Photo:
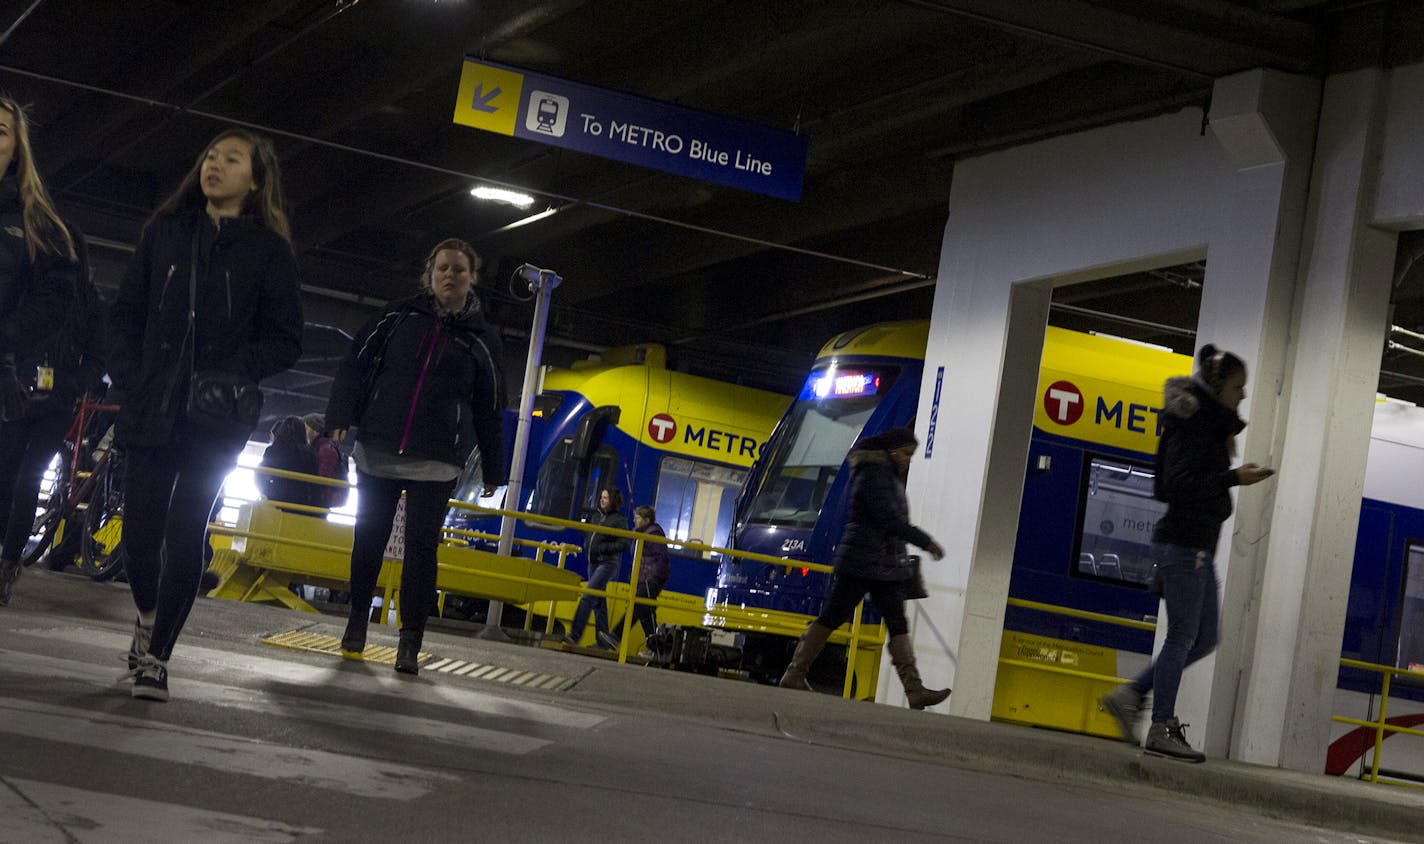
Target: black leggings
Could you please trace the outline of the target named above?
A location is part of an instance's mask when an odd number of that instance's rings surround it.
[[[876,580],[837,574],[834,578],[831,595],[816,622],[834,630],[851,618],[855,607],[868,592],[871,601],[883,618],[891,636],[908,634],[908,624],[904,609],[904,582]]]
[[[0,559],[17,560],[21,556],[34,525],[38,496],[44,473],[55,454],[61,447],[72,420],[67,414],[51,414],[4,422],[0,427],[0,479],[10,479],[0,483]]]
[[[656,629],[656,607],[653,605],[635,604],[632,613],[632,621],[640,624],[646,637],[652,636]],[[655,599],[659,596],[666,581],[644,580],[638,583],[634,597]]]
[[[351,562],[351,605],[353,615],[362,608],[368,613],[402,490],[406,491],[405,549],[401,582],[401,630],[422,631],[435,605],[437,573],[437,550],[440,544],[442,527],[456,481],[420,481],[384,478],[365,474],[357,471],[358,504]]]
[[[140,613],[157,611],[149,652],[159,659],[168,660],[196,598],[204,568],[204,548],[209,517],[227,475],[234,469],[244,443],[203,438],[180,426],[171,444],[154,447],[128,447],[125,451],[123,546],[125,550],[125,567],[135,603]]]

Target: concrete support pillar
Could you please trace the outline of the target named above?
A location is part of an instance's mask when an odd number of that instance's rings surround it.
[[[1280,466],[1257,602],[1244,613],[1255,622],[1253,647],[1238,702],[1240,714],[1233,741],[1233,755],[1243,760],[1313,772],[1321,772],[1326,753],[1378,373],[1385,330],[1396,235],[1370,226],[1388,72],[1370,69],[1329,78],[1324,89],[1286,375],[1278,449]]]
[[[1241,355],[1248,365],[1248,398],[1240,410],[1248,424],[1237,460],[1277,466],[1276,421],[1286,364],[1295,281],[1307,196],[1318,106],[1319,81],[1256,69],[1219,80],[1214,88],[1209,129],[1237,169],[1230,195],[1222,197],[1221,211],[1210,235],[1198,328],[1197,347],[1209,342]],[[1215,561],[1222,586],[1221,643],[1217,651],[1189,669],[1178,695],[1177,716],[1194,727],[1191,738],[1213,756],[1227,756],[1243,670],[1249,663],[1256,622],[1257,596],[1275,482],[1237,490],[1235,517],[1224,526]],[[1165,638],[1165,625],[1159,625],[1156,650]]]
[[[920,400],[918,433],[925,440],[931,418],[936,419],[932,457],[915,461],[908,488],[915,518],[947,551],[946,561],[925,567],[931,598],[915,603],[910,618],[921,670],[928,683],[953,685],[950,712],[982,719],[990,718],[1037,387],[1037,378],[1052,287],[1179,263],[1205,254],[1207,222],[1219,218],[1220,197],[1230,191],[1232,171],[1214,140],[1203,136],[1201,111],[1186,110],[1149,121],[1105,128],[963,162],[956,168]],[[889,672],[883,672],[877,699],[901,703],[904,697]]]

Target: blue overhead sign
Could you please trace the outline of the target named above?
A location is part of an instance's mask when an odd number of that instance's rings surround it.
[[[770,127],[532,73],[492,63],[466,59],[463,69],[453,121],[460,124],[795,201],[800,198],[807,148],[807,137]]]

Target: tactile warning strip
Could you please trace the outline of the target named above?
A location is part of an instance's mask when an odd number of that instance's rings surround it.
[[[438,657],[422,651],[418,658],[423,672],[435,671],[452,675],[556,691],[563,690],[571,683],[571,679],[553,675],[462,660]],[[295,630],[270,636],[260,640],[263,644],[295,650],[326,654],[341,657],[340,637]],[[394,665],[396,648],[369,644],[363,653],[364,661],[388,665]]]

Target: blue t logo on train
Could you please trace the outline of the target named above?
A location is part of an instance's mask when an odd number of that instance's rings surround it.
[[[654,507],[668,537],[716,545],[731,532],[733,503],[754,460],[790,401],[788,397],[668,370],[663,346],[640,345],[608,350],[598,360],[576,363],[572,369],[548,369],[536,401],[522,502],[505,502],[509,508],[575,521],[595,515],[600,490],[613,485],[624,493],[624,513],[631,526],[633,506],[647,504]],[[688,595],[700,608],[715,578],[715,568],[697,553],[674,548],[667,592]],[[542,529],[521,523],[515,533],[520,538],[585,545],[587,536],[576,531]],[[453,509],[446,522],[450,527],[499,534],[499,520]],[[482,482],[473,455],[455,495],[461,500],[477,503]],[[568,568],[586,577],[588,563],[582,552],[569,560]],[[506,413],[506,443],[513,443],[514,414]],[[629,575],[630,557],[625,555],[623,580]]]

